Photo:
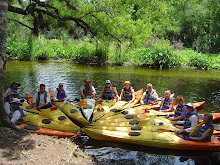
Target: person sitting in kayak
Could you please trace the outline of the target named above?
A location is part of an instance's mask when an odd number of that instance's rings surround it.
[[[15,81],[10,85],[9,86],[9,87],[4,94],[5,97],[7,97],[9,93],[14,93],[14,97],[17,98],[21,98],[21,95],[20,95],[18,87],[21,86],[19,85],[21,84],[16,81]]]
[[[193,109],[193,104],[191,103],[187,103],[186,106],[187,112],[185,117],[183,121],[173,121],[174,124],[183,124],[183,126],[177,126],[175,127],[180,128],[179,132],[181,133],[182,132],[192,132],[192,131],[196,126],[198,124],[199,118],[196,110]]]
[[[130,85],[132,85],[129,81],[125,81],[123,84],[124,86],[122,90],[121,89],[121,93],[119,99],[120,100],[131,102],[133,102],[135,99],[135,93],[133,87]]]
[[[177,107],[176,105],[174,116],[169,118],[171,121],[175,121],[180,120],[182,121],[185,117],[187,113],[186,107],[184,103],[184,99],[183,96],[180,95],[176,97],[176,99]]]
[[[96,99],[100,100],[98,99],[111,100],[115,99],[117,100],[119,98],[117,90],[115,86],[113,86],[113,83],[112,85],[110,80],[106,80],[105,85],[102,90],[101,95]]]
[[[11,104],[10,105],[11,102],[14,98],[14,93],[11,92],[7,94],[9,95],[4,99],[4,108],[7,116],[9,116],[10,112],[10,108]]]
[[[63,87],[63,83],[60,83],[58,87],[55,91],[54,95],[53,96],[53,100],[59,102],[63,102],[65,100],[69,100],[68,94],[66,93]]]
[[[153,89],[153,87],[151,83],[148,83],[146,89],[147,89],[146,92],[144,92],[140,100],[140,103],[143,104],[147,105],[149,104],[153,104],[151,105],[155,104],[158,98],[158,95],[155,89]]]
[[[171,92],[168,90],[166,91],[165,92],[165,98],[163,98],[159,104],[159,107],[161,107],[159,111],[162,112],[171,112],[173,110],[174,104],[174,97],[169,97],[171,96]]]
[[[14,98],[10,103],[11,104],[10,109],[9,118],[11,122],[17,125],[21,124],[23,120],[23,118],[26,114],[26,112],[19,106],[22,105],[19,99],[18,98]]]
[[[190,136],[184,136],[180,135],[180,137],[184,138],[186,140],[190,140],[202,142],[200,141],[210,141],[211,139],[212,133],[213,135],[214,127],[212,122],[213,116],[210,114],[204,114],[203,122],[197,125],[195,129],[188,135]]]
[[[45,90],[45,84],[40,84],[40,91],[35,94],[33,98],[33,109],[39,109],[37,110],[49,108],[53,106],[52,105],[50,101],[50,94],[46,91]]]
[[[93,80],[91,80],[87,78],[88,79],[86,79],[82,81],[86,84],[82,86],[81,85],[80,91],[80,95],[82,99],[91,98],[95,98],[96,92],[95,88],[93,88],[95,87],[91,85],[92,81]]]

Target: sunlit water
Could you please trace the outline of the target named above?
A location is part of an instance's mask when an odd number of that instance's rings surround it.
[[[99,95],[106,79],[110,79],[115,86],[116,86],[119,93],[123,86],[124,81],[129,80],[136,91],[137,90],[142,88],[146,89],[146,84],[151,82],[159,95],[159,96],[163,96],[165,90],[169,90],[176,95],[183,95],[185,102],[191,102],[206,101],[203,112],[219,112],[220,108],[220,70],[212,70],[208,71],[204,70],[198,70],[187,68],[179,68],[163,70],[159,70],[141,67],[109,66],[85,65],[80,65],[69,62],[41,61],[43,62],[36,61],[32,62],[16,61],[7,61],[5,89],[14,81],[19,81],[21,84],[20,90],[22,95],[28,93],[32,95],[38,90],[41,83],[45,84],[47,88],[55,89],[60,82],[64,83],[64,88],[70,96],[72,100],[75,98],[79,98],[79,87],[84,84],[81,82],[87,77],[93,80],[93,84],[96,90]],[[164,153],[159,153],[153,154],[147,151],[131,151],[127,148],[123,149],[119,149],[121,146],[114,148],[108,147],[112,145],[94,147],[96,143],[93,140],[92,145],[87,145],[86,150],[87,153],[95,156],[97,160],[107,164],[191,164],[195,164],[194,160],[190,159],[180,163],[179,157],[172,156],[164,150]]]

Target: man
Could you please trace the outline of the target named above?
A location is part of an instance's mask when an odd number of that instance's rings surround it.
[[[193,109],[193,104],[191,103],[187,103],[186,105],[187,113],[183,121],[176,121],[176,124],[183,124],[183,126],[177,126],[175,127],[180,128],[180,132],[179,130],[180,134],[182,132],[192,132],[192,131],[196,126],[198,124],[199,118],[196,110]],[[173,122],[175,122],[174,120]]]
[[[17,98],[21,98],[21,95],[20,95],[18,87],[20,86],[20,83],[19,83],[17,81],[13,82],[10,86],[9,84],[9,87],[4,94],[5,97],[7,97],[9,93],[14,93],[14,97]]]
[[[191,132],[189,136],[181,136],[180,134],[180,137],[184,138],[186,140],[190,140],[202,142],[200,141],[210,141],[211,139],[211,137],[213,133],[214,128],[213,125],[212,121],[213,117],[211,114],[205,114],[203,120],[203,122],[196,126],[196,128]]]
[[[35,94],[33,98],[33,109],[39,109],[37,110],[44,109],[52,107],[52,104],[50,102],[50,96],[48,92],[46,91],[45,90],[45,86],[44,84],[40,84],[40,91]]]
[[[92,81],[93,80],[89,80],[88,78],[82,81],[86,84],[82,86],[81,85],[80,91],[80,95],[82,99],[91,98],[95,98],[96,92],[95,88],[91,85]]]
[[[155,104],[156,100],[157,102],[158,96],[158,95],[155,89],[153,89],[153,87],[151,83],[148,83],[146,88],[146,92],[144,92],[141,98],[140,103],[143,104],[147,105],[149,104],[153,104],[151,105]]]
[[[161,112],[171,112],[173,110],[174,104],[174,97],[169,97],[171,96],[171,92],[168,90],[163,94],[165,94],[165,98],[163,98],[159,105],[160,108],[161,106],[160,111]]]
[[[135,93],[133,87],[130,85],[132,85],[129,81],[125,81],[123,84],[124,86],[122,90],[121,89],[121,93],[119,99],[120,100],[128,101],[129,103],[134,101],[135,99]]]
[[[26,114],[26,113],[21,107],[20,109],[20,105],[22,105],[19,99],[18,98],[14,98],[11,102],[10,111],[9,118],[11,122],[17,125],[21,124],[23,120],[23,118]]]
[[[55,91],[55,92],[53,96],[53,100],[59,102],[63,102],[65,100],[69,100],[68,94],[66,92],[63,87],[63,83],[60,83],[58,87]]]
[[[110,80],[106,80],[105,85],[102,90],[101,95],[97,98],[99,99],[101,98],[105,100],[111,100],[115,99],[117,100],[119,98],[118,93],[116,87],[112,85]]]

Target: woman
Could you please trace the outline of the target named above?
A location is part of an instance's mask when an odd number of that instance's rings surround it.
[[[118,93],[116,87],[114,87],[110,80],[106,80],[105,85],[102,90],[101,94],[98,98],[98,99],[111,100],[115,99],[117,100],[119,98]]]
[[[121,89],[121,93],[119,99],[120,100],[128,101],[129,103],[134,101],[135,99],[135,93],[133,87],[130,85],[132,85],[129,81],[125,81],[123,84],[124,86],[122,90]]]

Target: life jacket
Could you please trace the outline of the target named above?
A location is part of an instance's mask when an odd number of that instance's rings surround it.
[[[9,88],[11,89],[11,93],[14,93],[14,97],[16,97],[17,99],[18,95],[18,88],[14,89],[11,84],[10,86],[9,84]]]
[[[174,98],[175,97],[171,97],[171,99],[170,97],[167,101],[165,97],[161,110],[164,110],[169,109],[170,105],[170,100],[171,102]]]
[[[153,96],[153,93],[157,90],[154,89],[150,92],[149,93],[147,89],[146,92],[146,94],[143,100],[145,102],[143,103],[147,105],[148,103],[149,105],[152,100],[154,102],[156,100]]]
[[[38,95],[37,106],[41,105],[40,104],[40,92],[38,92]],[[45,104],[47,101],[47,94],[48,94],[46,90],[44,94],[44,98]]]
[[[6,102],[10,103],[12,101],[10,100],[6,98],[5,97],[4,102]]]
[[[188,119],[193,115],[195,115],[199,118],[196,110],[192,111],[191,113],[187,113],[184,119],[185,122],[183,126],[184,126],[184,129],[190,128],[191,126],[191,121]]]
[[[200,138],[205,131],[206,131],[210,126],[213,131],[214,127],[212,121],[211,123],[205,125],[200,128],[196,136],[194,136]],[[211,140],[211,136],[213,135],[211,135],[204,140],[205,141],[210,141]]]
[[[105,87],[104,90],[103,95],[103,99],[110,100],[111,100],[115,98],[115,95],[113,90],[113,86],[111,85],[109,88]]]
[[[177,105],[174,115],[174,117],[178,117],[181,116],[181,115],[183,111],[183,109],[186,109],[184,107],[186,106],[184,104],[180,106],[178,105]]]
[[[87,86],[85,84],[85,87],[83,91],[83,94],[86,96],[91,96],[92,94],[92,86],[91,85]]]
[[[66,95],[64,90],[60,90],[57,88],[58,93],[57,94],[57,99],[62,99],[66,98]]]
[[[129,101],[132,100],[132,92],[131,91],[133,88],[131,85],[127,91],[125,87],[123,87],[124,92],[123,97],[125,101]]]
[[[10,111],[11,111],[9,115],[9,119],[11,120],[13,116],[12,116],[15,111],[18,110],[20,111],[21,115],[19,119],[15,122],[15,125],[18,125],[22,123],[24,116],[24,112],[22,108],[20,108],[20,107],[14,110],[13,109],[10,105]]]

